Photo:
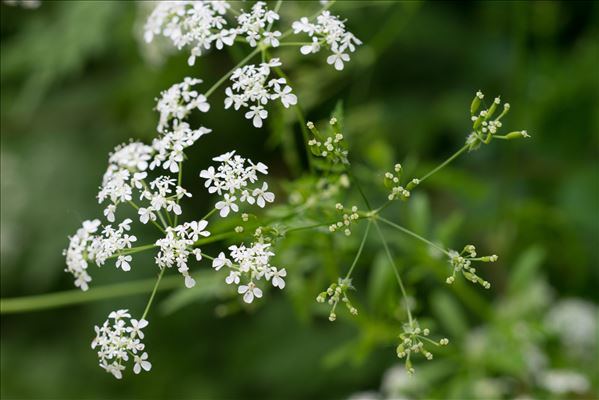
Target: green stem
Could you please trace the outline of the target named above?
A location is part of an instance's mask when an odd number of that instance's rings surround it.
[[[355,267],[364,247],[367,238],[369,233],[371,222],[371,220],[369,220],[364,234],[361,241],[358,251],[346,276],[345,279],[349,279],[353,271],[354,267]]]
[[[92,288],[87,291],[82,291],[78,289],[39,295],[0,299],[0,314],[20,313],[44,310],[108,299],[136,295],[150,292],[156,284],[155,279],[145,279],[141,280],[119,283]],[[181,276],[177,274],[172,276],[165,277],[157,291],[172,289],[183,286]]]
[[[430,246],[435,248],[440,251],[449,256],[449,252],[443,248],[421,236],[410,230],[402,226],[392,222],[378,215],[373,218],[380,221],[401,231],[406,234],[411,236],[429,245]]]
[[[303,137],[303,141],[309,168],[310,172],[314,172],[314,168],[312,156],[308,143],[309,141],[309,134],[308,130],[306,126],[306,121],[301,107],[298,103],[293,107],[297,117]],[[288,77],[281,68],[275,66],[274,70],[279,77],[284,78],[289,85],[293,86]],[[270,59],[269,51],[264,51],[268,59]]]
[[[178,181],[177,185],[180,187],[181,187],[182,181],[182,162],[180,162],[178,163],[179,167],[178,178],[177,182]],[[178,225],[178,215],[176,214],[174,214],[174,222],[173,227]],[[177,198],[176,203],[178,206],[180,202],[180,198]]]
[[[166,268],[162,267],[160,272],[156,281],[149,299],[142,316],[141,319],[145,319],[150,309],[154,299],[155,295],[158,290],[161,281]]]
[[[261,51],[261,48],[257,48],[249,54],[237,64],[229,71],[222,77],[211,87],[208,90],[204,95],[208,98],[225,80],[229,78],[229,77],[234,71],[242,66]]]
[[[409,304],[409,300],[398,269],[394,261],[384,236],[376,220],[374,220],[375,227],[380,237],[387,255],[388,259],[391,264],[402,294],[405,304],[410,326],[412,326],[412,317],[410,308]]]
[[[441,164],[425,175],[421,178],[419,179],[421,183],[422,182],[443,168],[459,156],[469,148],[469,145],[464,145],[463,147],[451,156],[445,161]]]

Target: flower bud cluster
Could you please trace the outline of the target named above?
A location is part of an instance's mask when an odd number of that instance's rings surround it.
[[[332,322],[336,320],[336,315],[335,311],[339,301],[342,301],[346,306],[351,315],[357,315],[358,311],[352,304],[347,294],[348,290],[354,289],[349,278],[339,278],[337,283],[333,283],[328,287],[326,291],[320,293],[315,300],[320,303],[328,302],[328,304],[332,306],[329,316],[329,320]]]
[[[341,203],[337,203],[335,207],[338,212],[342,213],[342,219],[339,221],[329,226],[329,232],[335,232],[343,229],[344,234],[347,236],[351,236],[351,225],[358,221],[360,218],[357,206],[353,206],[350,210],[345,209]]]
[[[498,256],[496,255],[477,257],[476,249],[475,246],[470,244],[465,246],[461,253],[454,250],[449,250],[449,262],[453,270],[452,275],[446,279],[446,284],[451,284],[455,281],[455,277],[457,273],[461,272],[466,279],[474,283],[478,283],[488,290],[491,286],[489,282],[483,279],[476,274],[476,270],[472,265],[472,261],[487,262],[494,262],[498,260]]]
[[[306,125],[314,137],[308,141],[308,143],[310,150],[315,156],[324,158],[334,164],[349,165],[348,156],[347,144],[344,139],[344,135],[340,132],[341,130],[340,126],[336,117],[332,117],[329,122],[330,128],[331,126],[330,132],[323,133],[319,132],[314,123],[309,121]]]
[[[394,166],[394,170],[391,172],[386,172],[384,176],[384,186],[391,191],[388,196],[388,200],[391,201],[398,199],[404,200],[404,201],[408,200],[411,194],[411,190],[417,186],[420,182],[420,180],[416,178],[412,179],[406,186],[405,188],[400,185],[402,172],[402,167],[399,163]]]
[[[497,136],[498,131],[502,126],[501,119],[510,111],[510,103],[504,103],[502,112],[496,118],[492,118],[501,104],[501,97],[496,97],[489,108],[484,109],[477,113],[479,109],[484,96],[482,92],[478,90],[470,106],[470,110],[473,132],[468,136],[467,141],[470,150],[476,150],[482,143],[487,144],[495,137],[508,140],[520,138],[526,138],[530,137],[526,131],[518,131],[512,132],[504,136]]]
[[[144,319],[139,320],[131,319],[129,312],[125,309],[110,312],[108,319],[104,322],[102,326],[95,326],[96,335],[91,344],[92,349],[100,348],[97,352],[100,361],[99,366],[118,379],[122,379],[122,373],[126,368],[124,364],[132,357],[134,364],[133,370],[135,374],[139,374],[142,370],[150,371],[152,365],[148,360],[148,354],[144,352],[145,346],[141,341],[144,337],[143,329],[150,324]]]
[[[433,360],[433,355],[425,346],[425,342],[437,346],[444,346],[450,342],[446,337],[438,341],[434,341],[428,337],[430,333],[429,328],[422,329],[418,326],[418,322],[414,320],[409,324],[404,324],[403,331],[399,336],[400,342],[396,349],[397,355],[400,359],[406,358],[405,365],[406,369],[409,374],[413,374],[414,370],[411,359],[412,354],[419,353],[423,355],[428,360]]]

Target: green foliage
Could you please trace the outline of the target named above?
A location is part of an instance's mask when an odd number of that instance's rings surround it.
[[[461,147],[470,131],[468,109],[472,93],[480,87],[503,93],[515,106],[505,118],[510,127],[526,127],[533,137],[527,141],[496,141],[455,161],[416,189],[408,202],[388,208],[385,215],[434,241],[459,249],[474,238],[483,254],[499,253],[500,260],[477,269],[494,286],[487,292],[459,280],[452,286],[444,285],[451,267],[439,252],[381,224],[416,313],[433,317],[419,320],[437,337],[450,337],[450,346],[436,349],[434,362],[414,361],[417,374],[405,382],[394,352],[406,313],[390,262],[373,227],[355,269],[350,296],[359,313],[355,318],[343,309],[334,325],[326,320],[330,309],[315,302],[317,294],[348,271],[365,229],[360,225],[350,237],[329,233],[326,225],[313,230],[284,233],[277,256],[278,264],[293,270],[285,294],[273,293],[267,303],[244,309],[212,273],[201,274],[195,289],[158,293],[157,309],[162,316],[151,321],[158,335],[149,338],[156,368],[151,375],[117,383],[97,371],[96,360],[88,350],[92,326],[121,304],[143,310],[145,296],[134,296],[27,314],[2,316],[1,391],[2,398],[345,398],[358,391],[379,390],[388,397],[433,398],[572,398],[571,394],[548,394],[537,372],[548,369],[570,369],[587,376],[592,386],[579,397],[590,397],[599,384],[594,348],[581,355],[571,350],[545,322],[563,299],[577,297],[597,305],[599,216],[599,157],[597,3],[555,2],[480,2],[465,4],[406,2],[339,2],[335,6],[365,43],[342,76],[289,52],[293,83],[307,115],[318,127],[327,126],[332,115],[340,124],[357,178],[375,204],[384,204],[383,173],[401,161],[404,179],[424,174]],[[1,24],[1,282],[2,298],[72,289],[60,253],[67,237],[86,215],[98,214],[99,208],[89,201],[95,194],[109,150],[130,137],[150,138],[157,119],[152,110],[155,94],[189,74],[213,82],[239,60],[241,55],[212,54],[190,69],[181,54],[157,66],[148,65],[132,28],[140,12],[132,2],[44,2],[38,10],[23,10],[2,5]],[[269,210],[268,218],[277,219],[295,212],[299,204],[311,198],[317,206],[289,219],[287,229],[336,220],[335,206],[339,193],[349,193],[342,203],[349,206],[362,202],[344,174],[332,185],[304,172],[302,133],[292,110],[272,109],[268,129],[251,130],[241,115],[216,107],[201,122],[218,130],[188,154],[190,171],[207,167],[210,155],[230,149],[230,142],[271,165],[272,174],[285,181],[276,188],[278,198],[289,200]],[[154,279],[155,271],[148,256],[147,267],[129,271],[127,279]],[[98,285],[122,281],[122,275],[104,268],[98,276]],[[198,195],[184,204],[200,217],[208,204]],[[332,177],[339,172],[322,160],[316,168]],[[400,378],[380,386],[384,371],[395,371]],[[190,173],[184,185],[199,188],[203,182]],[[331,210],[325,222],[320,209]],[[223,223],[219,232],[234,228]]]

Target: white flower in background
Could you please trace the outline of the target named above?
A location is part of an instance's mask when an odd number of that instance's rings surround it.
[[[270,258],[275,255],[270,249],[270,244],[257,242],[259,243],[253,243],[248,247],[242,244],[238,246],[234,245],[229,247],[230,259],[222,251],[213,261],[213,268],[217,271],[225,267],[229,270],[229,274],[225,279],[225,283],[238,285],[237,292],[243,296],[243,300],[247,303],[251,303],[256,298],[261,298],[263,294],[262,290],[257,286],[257,282],[261,280],[271,281],[272,285],[281,289],[285,287],[285,278],[287,274],[285,268],[279,269],[270,265]],[[241,283],[243,278],[245,283]]]
[[[144,337],[142,330],[148,325],[148,321],[131,319],[131,316],[127,310],[118,310],[110,313],[108,318],[102,326],[95,326],[96,335],[91,344],[92,349],[98,348],[99,365],[109,373],[118,379],[122,379],[122,373],[125,369],[125,363],[133,356],[134,365],[134,371],[137,375],[142,370],[149,371],[151,368],[151,364],[148,360],[148,354],[144,352],[145,346],[140,340]]]
[[[181,225],[174,227],[167,227],[165,237],[156,241],[156,245],[160,247],[158,254],[155,259],[157,264],[160,268],[170,268],[175,266],[185,279],[185,286],[189,288],[195,286],[195,281],[189,274],[189,269],[187,264],[189,256],[193,254],[198,259],[198,249],[193,248],[194,244],[200,236],[207,237],[211,233],[205,229],[208,224],[206,220],[199,221],[187,222]]]
[[[548,313],[545,318],[544,324],[552,331],[558,334],[563,343],[570,351],[580,355],[587,355],[594,352],[596,348],[597,321],[597,307],[592,303],[579,299],[572,298],[562,300],[556,303]]]
[[[363,44],[360,40],[347,30],[344,23],[338,17],[331,15],[329,11],[324,10],[317,18],[315,23],[311,23],[307,17],[303,17],[293,23],[292,26],[294,34],[305,33],[312,38],[312,43],[301,47],[300,52],[305,55],[318,52],[322,46],[328,47],[332,53],[327,59],[327,63],[333,65],[338,70],[343,70],[345,62],[350,60],[349,53],[355,52],[357,46]]]
[[[292,88],[288,86],[284,78],[272,79],[268,79],[272,69],[281,65],[279,58],[273,58],[269,62],[258,65],[249,64],[237,69],[233,73],[230,78],[232,86],[225,88],[225,109],[232,107],[237,111],[242,107],[251,109],[244,116],[253,121],[253,125],[258,128],[263,126],[263,120],[267,118],[268,113],[264,108],[269,102],[279,98],[283,106],[287,108],[297,103],[297,98],[292,92]]]
[[[551,370],[544,372],[540,379],[540,386],[552,393],[562,395],[570,393],[585,394],[590,390],[590,384],[587,378],[583,375],[577,372],[568,370],[559,370]]]
[[[201,171],[200,177],[205,179],[205,185],[209,192],[224,196],[222,200],[216,203],[215,208],[220,211],[221,217],[226,217],[230,211],[238,212],[239,208],[236,202],[245,202],[249,204],[257,203],[259,207],[264,207],[267,202],[270,203],[274,202],[275,197],[273,193],[268,191],[268,184],[265,182],[259,183],[258,173],[264,174],[268,174],[268,167],[262,163],[255,164],[250,160],[237,155],[232,151],[212,159],[221,163],[216,169],[212,166],[205,170]],[[254,184],[257,186],[253,188],[249,186]]]
[[[156,109],[160,114],[159,122],[157,128],[158,132],[163,132],[171,120],[175,119],[180,121],[186,118],[192,110],[197,109],[203,112],[209,112],[210,106],[205,95],[201,94],[197,91],[192,89],[192,86],[202,83],[201,79],[186,77],[183,82],[175,84],[165,91],[161,92],[161,96],[157,101]]]

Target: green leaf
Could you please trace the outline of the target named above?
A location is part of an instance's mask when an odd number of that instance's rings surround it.
[[[468,325],[464,314],[462,308],[454,298],[446,293],[441,291],[438,291],[433,294],[431,301],[433,311],[439,320],[444,329],[448,331],[451,336],[456,337],[461,337],[468,331]]]

